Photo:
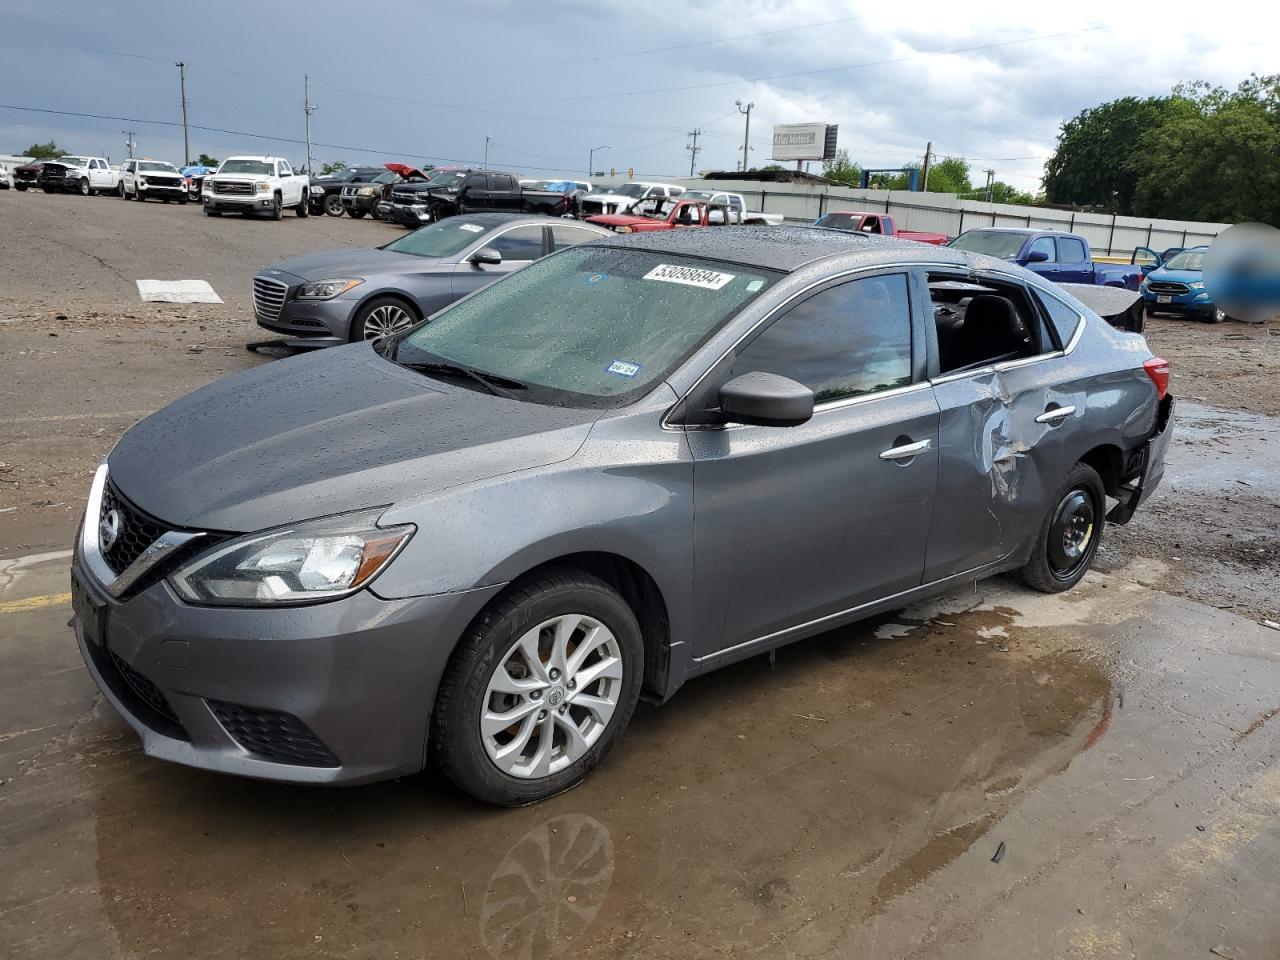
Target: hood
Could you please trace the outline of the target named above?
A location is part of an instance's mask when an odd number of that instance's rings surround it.
[[[1167,282],[1178,282],[1187,283],[1202,282],[1204,278],[1203,272],[1196,270],[1179,270],[1160,267],[1148,273],[1146,279]]]
[[[651,226],[667,224],[665,220],[656,220],[649,217],[627,214],[602,214],[587,217],[586,222],[608,227],[613,227],[625,225],[632,226],[645,225]]]
[[[402,267],[405,271],[420,270],[426,265],[437,262],[435,258],[427,258],[377,249],[358,249],[333,251],[294,258],[273,265],[262,272],[268,273],[272,270],[283,271],[308,280],[317,280],[347,277],[363,277],[384,273]]]
[[[403,163],[390,162],[383,165],[388,170],[407,179],[415,177],[419,177],[423,179],[429,179],[426,174],[417,168]]]
[[[108,457],[111,480],[138,507],[175,526],[233,532],[247,532],[310,518],[398,502],[451,487],[569,459],[579,450],[600,411],[567,409],[509,400],[424,376],[392,364],[363,343],[274,362],[216,381],[157,412],[128,430]]]

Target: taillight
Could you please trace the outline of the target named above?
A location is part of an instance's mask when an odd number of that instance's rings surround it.
[[[1158,357],[1154,357],[1143,363],[1143,368],[1155,386],[1158,400],[1162,400],[1167,396],[1170,376],[1170,366],[1167,360]]]

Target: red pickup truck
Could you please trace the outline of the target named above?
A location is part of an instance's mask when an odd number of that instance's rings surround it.
[[[850,211],[832,211],[817,219],[813,225],[834,229],[878,235],[892,236],[933,245],[945,245],[948,241],[946,234],[926,232],[898,230],[893,217],[885,214]]]
[[[681,200],[677,198],[653,197],[634,208],[636,212],[624,214],[605,214],[587,217],[586,222],[602,226],[619,233],[649,232],[675,229],[683,227],[706,227],[710,223],[710,210],[719,209],[721,217],[717,223],[730,223],[727,207],[700,201]]]

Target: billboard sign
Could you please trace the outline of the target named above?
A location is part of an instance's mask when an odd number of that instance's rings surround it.
[[[795,124],[775,125],[773,132],[772,160],[816,160],[829,159],[834,157],[837,126],[820,123],[801,123]]]

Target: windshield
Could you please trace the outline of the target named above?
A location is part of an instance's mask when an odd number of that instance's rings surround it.
[[[1016,257],[1027,239],[1025,234],[985,230],[967,231],[951,242],[950,246],[957,249],[969,251],[1004,259]]]
[[[629,183],[631,184],[624,184],[611,191],[616,194],[629,197],[638,198],[644,195],[649,186],[642,184]]]
[[[273,164],[267,161],[247,160],[228,160],[224,162],[217,172],[220,174],[231,173],[270,176],[274,171]]]
[[[382,249],[415,256],[439,258],[456,255],[492,228],[479,225],[458,217],[454,217],[420,228],[385,245]]]
[[[395,347],[395,361],[406,364],[448,362],[526,384],[519,398],[561,406],[598,407],[622,405],[645,393],[743,307],[777,279],[775,272],[712,261],[644,251],[588,245],[567,250],[540,260],[447,309],[403,337]]]
[[[176,174],[177,170],[170,164],[163,162],[141,161],[138,166],[139,172],[159,172],[172,173]]]
[[[1164,268],[1172,270],[1203,271],[1203,263],[1206,251],[1202,250],[1189,250],[1178,254],[1163,264]]]
[[[385,171],[372,178],[371,182],[379,184],[389,184],[399,182],[400,176],[389,171]]]
[[[87,164],[87,158],[72,156],[63,156],[56,162],[71,166],[83,166]]]
[[[428,185],[433,188],[448,188],[456,185],[467,176],[467,172],[463,171],[455,171],[437,175],[428,181]]]

